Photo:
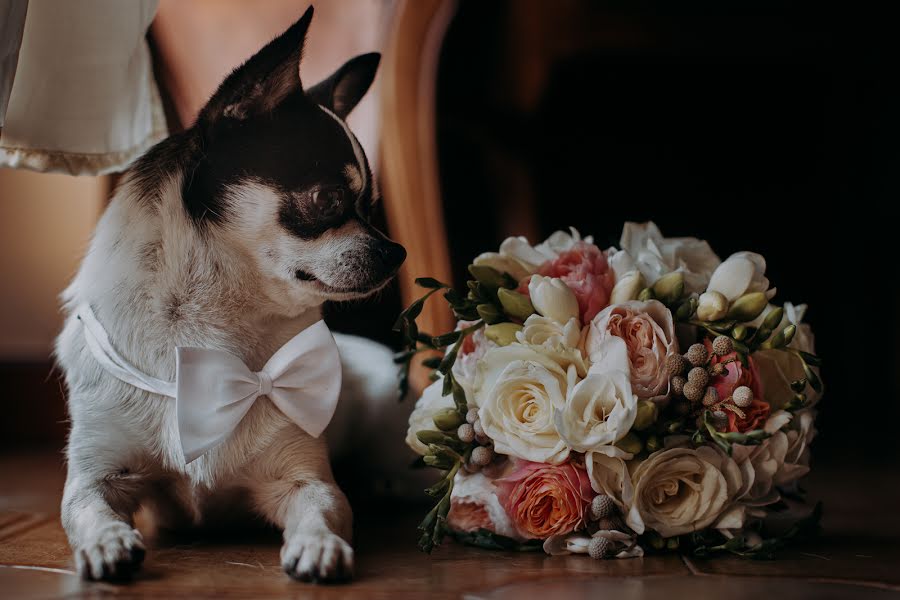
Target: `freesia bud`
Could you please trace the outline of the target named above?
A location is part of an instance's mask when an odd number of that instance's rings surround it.
[[[630,432],[616,443],[615,446],[628,453],[633,454],[639,454],[643,448],[643,442],[637,435],[632,432]]]
[[[725,317],[728,312],[728,299],[722,294],[715,291],[707,291],[700,296],[697,311],[697,317],[702,321],[716,321]]]
[[[611,293],[610,300],[610,304],[618,304],[635,299],[643,288],[645,284],[644,279],[640,271],[634,270],[626,273],[617,281]]]
[[[640,431],[644,430],[651,426],[656,421],[658,412],[657,405],[653,402],[645,400],[638,401],[636,416],[632,427],[637,430]]]
[[[433,420],[436,426],[442,431],[449,431],[454,430],[465,421],[455,408],[447,408],[439,411],[434,415]]]
[[[654,295],[651,288],[644,288],[638,295],[638,301],[645,302],[654,299]]]
[[[516,333],[523,330],[523,326],[513,323],[507,322],[505,323],[500,323],[488,326],[485,330],[485,337],[500,346],[506,346],[517,341],[516,338]]]
[[[527,296],[511,290],[502,288],[498,290],[498,298],[502,306],[505,313],[510,317],[524,321],[530,316],[536,312],[531,300]]]
[[[674,271],[659,278],[652,287],[653,293],[655,297],[665,304],[669,305],[680,299],[684,291],[684,276],[682,272],[678,271]]]
[[[735,300],[728,312],[727,317],[728,319],[740,322],[746,322],[753,321],[765,309],[768,304],[768,299],[764,292],[755,292],[746,294]]]
[[[503,316],[499,310],[492,304],[480,304],[475,307],[478,314],[485,322],[485,323],[492,324],[503,320]]]
[[[578,318],[580,313],[577,299],[569,287],[560,279],[534,275],[529,283],[529,290],[531,301],[535,308],[542,316],[550,318],[559,323],[565,324],[572,318]]]

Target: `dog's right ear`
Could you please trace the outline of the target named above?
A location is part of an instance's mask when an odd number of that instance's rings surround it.
[[[232,119],[243,120],[250,116],[271,111],[289,95],[302,90],[299,69],[307,31],[313,15],[313,9],[311,5],[299,19],[283,33],[269,43],[234,71],[224,80],[199,114],[198,125],[208,126],[222,119]]]

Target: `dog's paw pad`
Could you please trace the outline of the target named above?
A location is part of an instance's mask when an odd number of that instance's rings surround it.
[[[348,581],[352,578],[354,553],[350,545],[338,536],[331,533],[316,533],[294,534],[283,546],[281,552],[282,566],[287,574],[300,581],[320,583],[336,583]]]
[[[145,549],[141,533],[124,523],[114,523],[100,528],[90,540],[75,549],[75,558],[77,570],[83,578],[91,580],[129,580],[140,566],[145,556]]]

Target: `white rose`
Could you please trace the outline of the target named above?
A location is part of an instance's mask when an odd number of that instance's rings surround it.
[[[627,512],[627,508],[632,503],[633,493],[632,479],[628,469],[627,464],[623,458],[616,456],[610,456],[606,451],[601,452],[588,452],[585,456],[586,469],[591,482],[592,488],[597,494],[608,495],[623,515]]]
[[[736,463],[718,448],[703,446],[698,448],[673,448],[656,452],[638,466],[632,476],[634,491],[626,522],[638,535],[650,528],[666,538],[714,526],[734,529],[742,526],[742,510],[734,505],[735,498],[742,486],[741,473]]]
[[[581,340],[581,328],[577,318],[571,318],[567,323],[563,324],[549,318],[534,314],[529,317],[525,322],[522,330],[516,333],[516,338],[519,343],[532,346],[558,363],[562,368],[567,370],[570,364],[575,366],[579,377],[584,377],[587,372],[587,365],[584,357],[579,347]]]
[[[544,262],[557,258],[560,253],[570,250],[579,241],[592,242],[591,236],[582,239],[577,229],[570,228],[570,233],[559,231],[552,234],[548,239],[534,247],[522,236],[508,238],[502,242],[498,253],[489,252],[481,254],[475,259],[474,264],[489,266],[499,271],[508,273],[518,281],[536,272]]]
[[[665,366],[667,357],[679,351],[671,312],[660,302],[653,300],[646,302],[632,301],[608,307],[596,315],[588,327],[584,347],[592,365],[602,362],[604,357],[600,350],[609,339],[622,339],[627,349],[628,369],[633,390],[639,399],[662,401],[668,397],[669,379]]]
[[[459,354],[452,368],[453,374],[456,380],[464,390],[468,403],[475,407],[473,390],[474,382],[478,364],[488,350],[498,347],[496,343],[487,338],[482,327],[469,334],[475,350],[464,354]],[[474,322],[459,321],[458,328],[464,328],[474,324]]]
[[[573,366],[567,374],[557,362],[531,348],[516,344],[489,350],[478,366],[475,387],[475,396],[484,433],[494,441],[496,452],[536,462],[559,464],[568,457],[569,451],[557,432],[553,420],[553,410],[564,408],[568,389],[576,380],[576,372]]]
[[[779,500],[780,496],[775,483],[776,475],[784,463],[788,445],[787,438],[784,433],[777,431],[769,438],[754,446],[732,445],[732,456],[741,469],[743,481],[742,489],[738,495],[741,503],[756,507],[765,506]]]
[[[751,252],[739,252],[732,255],[717,267],[710,278],[707,288],[707,292],[716,292],[720,293],[732,302],[746,293],[759,292],[765,292],[769,298],[775,295],[776,289],[769,289],[769,280],[765,277],[766,261],[761,255]]]
[[[540,275],[533,275],[528,285],[531,301],[538,313],[545,317],[551,318],[559,323],[566,323],[573,318],[577,319],[580,313],[577,298],[569,287],[559,278],[544,277]]]
[[[554,410],[554,417],[557,430],[565,443],[572,449],[579,452],[587,452],[606,446],[611,446],[627,434],[635,420],[637,408],[637,398],[633,392],[629,378],[627,350],[623,341],[613,337],[604,342],[607,347],[601,348],[607,360],[592,366],[586,378],[570,388],[564,408]]]
[[[712,250],[706,241],[691,237],[673,238],[664,238],[654,222],[640,223],[627,222],[623,229],[619,250],[610,252],[609,262],[615,273],[617,280],[633,269],[639,270],[643,276],[647,285],[652,285],[662,276],[673,271],[680,271],[684,273],[685,289],[688,293],[700,293],[705,290],[711,274],[720,263],[720,259]]]
[[[451,395],[442,396],[443,379],[439,379],[427,387],[417,401],[409,419],[409,426],[406,438],[407,445],[418,454],[423,455],[427,453],[427,446],[421,443],[416,437],[416,433],[422,430],[431,430],[435,429],[433,418],[438,411],[455,406]]]
[[[814,424],[816,412],[810,408],[796,412],[789,428],[780,432],[786,437],[787,445],[783,464],[776,476],[775,483],[781,487],[786,487],[794,483],[809,472],[810,445],[817,433]]]

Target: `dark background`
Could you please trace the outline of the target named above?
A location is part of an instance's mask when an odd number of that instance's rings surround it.
[[[478,253],[493,249],[524,218],[541,237],[572,224],[595,237],[601,248],[617,241],[624,220],[655,220],[666,236],[689,235],[707,239],[722,258],[741,249],[757,251],[768,259],[768,277],[779,290],[775,300],[810,304],[807,320],[815,330],[827,390],[821,409],[815,452],[819,460],[894,461],[898,455],[893,429],[899,421],[897,243],[894,205],[900,194],[900,98],[896,18],[848,4],[842,7],[784,2],[707,3],[689,2],[559,2],[559,9],[573,14],[561,27],[546,5],[537,9],[548,40],[564,47],[552,61],[538,100],[523,110],[508,76],[514,62],[534,55],[508,23],[536,2],[504,2],[464,1],[446,39],[440,67],[438,117],[441,176],[457,284],[463,282],[465,265]]]

